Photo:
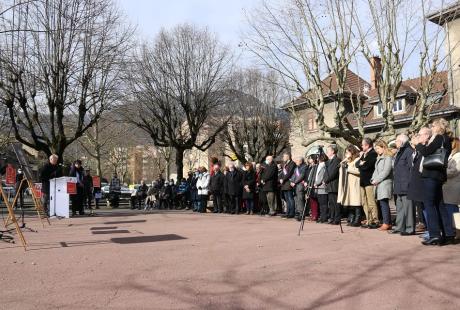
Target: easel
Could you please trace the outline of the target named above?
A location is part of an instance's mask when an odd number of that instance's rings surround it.
[[[22,150],[22,146],[18,143],[11,143],[11,146],[17,159],[19,167],[21,168],[24,173],[24,177],[21,181],[11,206],[13,210],[21,193],[24,182],[27,182],[29,188],[31,192],[32,197],[35,209],[44,229],[45,226],[43,219],[46,219],[48,225],[52,225],[46,215],[40,199],[36,194],[34,188],[34,184],[32,181],[32,174],[28,167],[30,167],[24,154]],[[5,225],[9,225],[9,221],[12,220],[9,216]]]
[[[20,228],[15,215],[14,212],[13,208],[10,204],[8,198],[3,189],[1,182],[0,183],[0,190],[2,197],[3,200],[8,210],[9,215],[8,219],[11,219],[12,224],[14,224],[15,228],[16,231],[19,237],[24,248],[24,250],[26,250],[27,244],[25,239]],[[5,235],[8,242],[12,239],[12,236],[6,235]],[[7,227],[7,223],[5,223],[5,227]],[[3,238],[3,234],[2,232],[2,236]]]
[[[24,177],[21,181],[19,186],[12,203],[11,207],[13,210],[16,205],[23,186],[26,181],[28,185],[31,192],[32,197],[35,209],[37,213],[43,227],[44,229],[45,225],[43,219],[47,219],[46,220],[49,226],[51,224],[48,218],[45,214],[44,209],[39,198],[37,197],[33,186],[33,182],[29,180],[25,175]],[[10,215],[5,222],[5,226],[7,226],[11,224],[10,222],[12,219]],[[24,219],[23,217],[23,223],[22,228],[25,228]]]

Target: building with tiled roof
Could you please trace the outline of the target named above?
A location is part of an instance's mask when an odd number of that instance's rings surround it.
[[[361,77],[349,70],[347,74],[347,83],[346,87],[351,95],[355,98],[359,98],[363,103],[362,120],[365,132],[371,137],[378,133],[382,128],[384,123],[382,116],[382,108],[375,83],[375,81],[368,83]],[[301,137],[298,128],[293,124],[291,131],[291,138],[292,152],[297,155],[303,155],[309,152],[308,149],[315,149],[315,145],[321,145],[331,143],[329,142],[320,140],[310,145],[305,145],[305,142],[317,137],[322,137],[335,138],[319,131],[315,122],[316,116],[316,112],[312,109],[308,109],[305,104],[305,101],[300,98],[293,102],[284,106],[298,122],[303,122],[303,134]],[[405,132],[413,120],[415,107],[417,103],[418,91],[422,84],[422,78],[416,78],[403,81],[399,89],[394,106],[393,111],[395,119],[395,128],[397,132]],[[452,104],[449,97],[448,86],[448,71],[443,71],[435,74],[431,97],[434,102],[431,108],[430,114],[432,118],[437,117],[444,117],[452,122],[453,127],[457,127],[456,121],[460,113],[460,108]],[[337,89],[331,81],[335,76],[329,76],[323,81],[332,87],[328,94],[329,99],[324,110],[324,115],[327,125],[333,127],[336,107],[334,96]],[[357,129],[357,122],[355,114],[350,113],[349,120],[352,125]],[[347,142],[337,139],[338,144],[344,146]],[[371,67],[371,77],[376,76]],[[378,61],[378,57],[373,60]],[[302,98],[309,95],[307,93]]]

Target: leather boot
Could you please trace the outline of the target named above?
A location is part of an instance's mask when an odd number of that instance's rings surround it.
[[[361,208],[357,207],[356,207],[354,211],[354,217],[352,225],[354,227],[360,227],[361,225]]]

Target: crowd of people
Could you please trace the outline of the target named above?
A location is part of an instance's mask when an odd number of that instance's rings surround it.
[[[391,149],[384,140],[374,141],[365,137],[360,146],[348,145],[341,159],[336,144],[328,145],[309,157],[299,156],[292,159],[290,153],[283,154],[283,160],[277,163],[272,156],[267,156],[263,163],[245,163],[243,167],[236,167],[232,161],[223,167],[219,161],[214,163],[210,171],[205,167],[199,167],[175,185],[174,180],[166,181],[161,175],[149,187],[143,182],[132,194],[131,207],[146,210],[154,208],[163,209],[181,208],[200,213],[208,211],[208,201],[212,200],[212,212],[219,213],[275,216],[281,214],[284,219],[306,220],[324,224],[339,225],[345,217],[347,226],[381,230],[382,231],[407,237],[421,231],[422,245],[442,245],[455,243],[456,230],[452,214],[459,212],[460,196],[460,142],[458,138],[454,138],[448,127],[448,122],[443,119],[436,119],[427,127],[422,128],[410,138],[404,134],[397,135],[395,146]],[[80,162],[76,160],[69,174],[77,178],[77,194],[72,201],[72,211],[82,213],[85,196],[86,177]],[[121,185],[115,175],[110,185],[112,191]],[[396,218],[392,219],[390,207],[393,201],[396,207]]]

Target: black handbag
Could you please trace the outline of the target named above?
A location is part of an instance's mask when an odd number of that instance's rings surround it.
[[[443,138],[443,142],[441,146],[441,148],[437,149],[434,153],[423,158],[423,168],[432,169],[440,169],[445,168],[445,161],[447,154],[446,150],[444,147],[444,135]]]

